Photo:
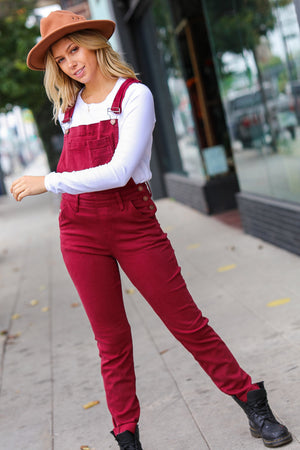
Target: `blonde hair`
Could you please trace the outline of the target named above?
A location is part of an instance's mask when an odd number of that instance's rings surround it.
[[[90,30],[83,30],[66,36],[75,44],[95,51],[99,67],[103,75],[108,78],[112,79],[120,77],[137,79],[136,75],[130,65],[123,61],[118,53],[114,51],[110,44],[98,31]],[[61,70],[55,60],[49,48],[46,58],[46,66],[44,78],[44,84],[47,95],[49,99],[53,104],[53,116],[56,123],[60,109],[64,113],[66,109],[74,105],[78,94],[84,85],[72,79]]]

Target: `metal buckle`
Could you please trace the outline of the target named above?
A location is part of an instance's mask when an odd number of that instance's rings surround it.
[[[118,107],[112,107],[107,109],[107,112],[110,118],[114,118],[114,116],[121,113],[121,109]]]

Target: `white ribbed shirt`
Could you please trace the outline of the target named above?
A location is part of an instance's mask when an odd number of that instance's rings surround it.
[[[122,104],[122,113],[115,116],[118,120],[119,132],[119,140],[113,157],[109,163],[84,170],[58,173],[52,172],[45,176],[45,186],[47,190],[56,193],[78,194],[115,188],[125,186],[131,177],[137,183],[141,183],[151,179],[150,163],[152,143],[152,135],[155,123],[155,117],[153,97],[149,89],[141,83],[133,83],[126,91]],[[86,104],[82,99],[80,92],[78,95],[71,123],[62,123],[64,115],[60,114],[59,119],[63,132],[67,126],[76,127],[82,125],[87,125],[110,119],[107,109],[111,107],[116,94],[125,79],[119,78],[114,87],[105,100],[99,103]]]

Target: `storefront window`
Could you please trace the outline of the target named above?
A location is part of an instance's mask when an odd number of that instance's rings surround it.
[[[300,202],[300,34],[294,5],[291,0],[232,0],[225,2],[218,0],[203,0],[214,56],[220,89],[241,189],[248,192],[266,195],[284,200]]]
[[[152,4],[152,11],[156,27],[158,47],[161,58],[161,62],[164,66],[166,73],[169,90],[173,108],[173,120],[183,167],[187,176],[199,179],[204,179],[204,173],[192,111],[188,89],[182,73],[180,60],[174,33],[174,27],[172,23],[169,8],[166,0],[154,0]]]

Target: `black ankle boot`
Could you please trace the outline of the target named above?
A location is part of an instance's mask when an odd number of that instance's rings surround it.
[[[273,448],[282,446],[292,441],[292,437],[287,428],[279,423],[275,418],[271,409],[268,403],[266,390],[265,390],[263,382],[257,383],[260,389],[248,392],[247,397],[247,403],[240,400],[235,396],[233,396],[234,400],[240,405],[245,412],[249,420],[250,430],[253,437],[262,438],[265,446]]]
[[[117,441],[121,450],[143,450],[141,444],[139,440],[139,433],[138,426],[136,426],[136,429],[134,434],[129,431],[126,431],[122,433],[115,435],[113,431],[111,433],[115,438]]]

